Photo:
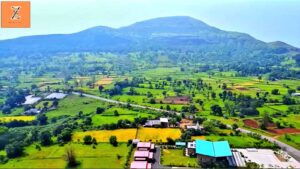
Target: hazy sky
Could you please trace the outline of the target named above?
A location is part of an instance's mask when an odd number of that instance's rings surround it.
[[[30,29],[6,29],[0,28],[0,39],[12,38],[27,35],[43,34],[62,33],[73,33],[91,27],[101,25],[115,27],[124,26],[139,21],[151,18],[166,16],[179,16],[181,15],[194,17],[220,29],[248,33],[256,38],[267,42],[279,40],[286,42],[295,46],[300,47],[300,0],[31,0],[32,13],[32,21]]]

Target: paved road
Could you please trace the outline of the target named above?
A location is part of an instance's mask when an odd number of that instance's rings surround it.
[[[275,139],[274,138],[263,135],[261,135],[261,137],[267,139],[268,141],[276,143],[279,147],[285,151],[291,156],[295,158],[299,163],[300,161],[300,151],[293,147],[282,142]],[[239,128],[240,131],[244,133],[254,133],[250,131],[245,129]]]
[[[156,146],[156,150],[154,154],[154,157],[155,161],[152,166],[152,168],[157,169],[171,169],[171,167],[163,166],[160,164],[161,150],[160,146]]]
[[[270,141],[271,142],[275,142],[275,143],[298,161],[300,162],[300,151],[291,146],[288,145],[275,139],[274,138],[263,135],[261,135],[262,137]],[[87,94],[82,94],[83,96],[92,98],[107,102],[117,104],[126,105],[129,103],[114,100],[101,97],[93,95]],[[162,112],[173,113],[171,114],[178,113],[178,112],[164,110],[156,108],[134,104],[129,104],[133,107],[135,107],[145,109],[158,111]],[[240,131],[244,133],[254,133],[250,131],[245,129],[239,128]],[[81,94],[77,92],[73,92],[73,94],[78,95],[80,95]]]
[[[123,102],[110,99],[109,99],[102,97],[97,96],[88,94],[83,94],[81,95],[86,97],[92,98],[106,102],[107,102],[115,104],[127,105],[128,104],[127,102]],[[131,104],[131,103],[129,104],[133,107],[145,109],[158,111],[162,112],[166,112],[172,114],[177,113],[179,112],[170,111],[157,108],[156,108],[145,106],[135,104]],[[78,95],[80,95],[80,93],[78,92],[73,92],[73,94]]]

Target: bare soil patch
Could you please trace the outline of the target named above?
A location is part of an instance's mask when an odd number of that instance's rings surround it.
[[[173,97],[166,97],[162,102],[165,104],[188,104],[190,101],[190,97],[186,96],[177,96]]]
[[[247,120],[243,120],[244,124],[247,126],[254,128],[259,128],[259,125],[257,121],[250,119],[245,119]]]
[[[280,135],[285,134],[300,134],[300,130],[299,129],[291,128],[284,128],[282,129],[268,129],[269,132]]]

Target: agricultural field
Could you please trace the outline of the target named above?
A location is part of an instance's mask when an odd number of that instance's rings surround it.
[[[155,115],[147,113],[140,111],[135,111],[124,108],[120,108],[114,107],[106,110],[104,113],[100,114],[94,114],[92,117],[92,122],[94,126],[99,126],[99,125],[116,123],[120,120],[125,120],[134,121],[134,118],[141,117],[154,118],[155,116]],[[118,116],[114,115],[115,110],[116,111],[118,112]]]
[[[173,139],[175,140],[181,137],[181,133],[180,129],[174,128],[139,128],[137,132],[137,139],[138,139],[142,141],[162,142],[166,142],[168,137]]]
[[[35,120],[35,117],[33,116],[10,116],[6,117],[0,117],[0,122],[5,122],[3,123],[14,121],[12,120],[23,121],[31,121]]]
[[[199,166],[198,163],[197,158],[193,158],[185,156],[184,154],[184,150],[182,149],[162,149],[162,155],[161,160],[162,165],[167,166],[185,167],[193,167],[195,168]]]
[[[75,132],[72,138],[73,142],[82,142],[85,135],[90,135],[94,138],[99,142],[109,142],[110,135],[111,136],[116,136],[118,141],[121,142],[126,142],[131,139],[136,139],[137,129],[120,129],[116,130],[103,130],[93,131],[79,132]]]
[[[86,145],[74,143],[62,146],[54,145],[46,147],[42,147],[41,150],[37,150],[34,145],[25,148],[25,155],[21,157],[15,158],[4,164],[0,164],[0,168],[65,168],[67,164],[64,157],[66,148],[71,147],[73,148],[80,164],[80,168],[121,168],[124,166],[125,160],[129,150],[129,147],[125,144],[120,143],[117,148],[107,143],[101,143],[97,144],[94,149],[91,145]],[[117,157],[117,154],[121,156],[119,160]]]

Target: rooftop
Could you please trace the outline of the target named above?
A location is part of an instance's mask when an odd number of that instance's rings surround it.
[[[194,142],[188,142],[188,146],[186,147],[191,148],[195,149],[196,147],[196,143]]]
[[[196,140],[196,153],[199,154],[214,157],[225,157],[232,156],[232,154],[228,141],[222,141],[214,142],[202,140]]]
[[[168,123],[168,118],[160,118],[160,122],[167,123]]]
[[[131,164],[130,168],[133,169],[148,169],[148,162],[146,161],[133,161]]]
[[[135,151],[134,156],[135,157],[149,157],[149,151]]]
[[[35,97],[32,95],[28,95],[30,96],[26,96],[25,99],[26,101],[22,104],[26,105],[30,105],[34,104],[40,100],[42,99],[39,97]]]
[[[140,148],[150,148],[151,147],[151,143],[149,142],[138,142],[137,147]]]
[[[62,93],[53,93],[49,95],[45,98],[48,99],[62,99],[67,96],[65,95],[67,94]]]
[[[178,146],[185,146],[187,144],[184,142],[176,142],[175,145]]]

